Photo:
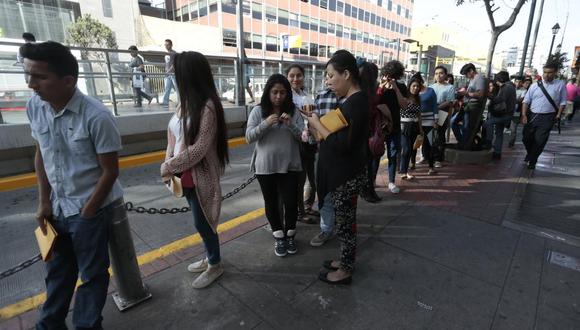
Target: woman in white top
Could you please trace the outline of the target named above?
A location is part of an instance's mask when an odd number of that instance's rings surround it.
[[[305,127],[302,136],[302,141],[300,151],[303,171],[300,174],[297,193],[298,211],[298,220],[308,224],[315,224],[319,222],[312,218],[308,215],[319,215],[312,208],[316,194],[315,174],[314,167],[317,148],[316,142],[308,131],[307,122],[305,122]],[[307,111],[312,111],[314,106],[314,100],[304,89],[305,68],[298,64],[293,64],[286,69],[286,76],[292,88],[293,101],[297,108]],[[309,185],[305,189],[306,178],[308,178]]]

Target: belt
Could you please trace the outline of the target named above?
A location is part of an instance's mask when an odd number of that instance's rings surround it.
[[[534,115],[542,115],[540,116],[552,115],[556,114],[556,112],[542,113],[530,112]]]

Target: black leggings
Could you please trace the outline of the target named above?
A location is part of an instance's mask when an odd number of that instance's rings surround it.
[[[297,193],[296,195],[300,172],[290,172],[286,173],[263,175],[256,175],[261,188],[264,199],[266,216],[273,232],[281,230],[285,233],[289,230],[295,230],[297,218]],[[281,197],[284,213],[284,220],[283,222],[278,202]]]

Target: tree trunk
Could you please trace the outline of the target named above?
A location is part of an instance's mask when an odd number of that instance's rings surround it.
[[[492,64],[494,51],[500,34],[500,32],[494,31],[492,31],[492,33],[489,45],[487,59],[487,77],[491,78],[492,70]]]
[[[535,47],[538,35],[540,25],[542,16],[543,14],[544,0],[541,0],[538,14],[538,18],[535,26],[534,35],[531,46],[529,59],[528,60],[528,67],[532,67],[532,63],[535,50]],[[523,50],[524,52],[528,50]]]

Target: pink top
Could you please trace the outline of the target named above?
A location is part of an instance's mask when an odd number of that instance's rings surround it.
[[[207,102],[202,114],[198,133],[192,145],[184,146],[178,154],[174,155],[174,148],[176,140],[173,134],[168,129],[168,143],[165,162],[161,165],[162,169],[167,168],[172,174],[182,173],[188,170],[190,171],[197,196],[202,210],[213,231],[217,233],[217,229],[221,207],[221,196],[220,177],[223,171],[221,167],[217,153],[217,118],[212,100]]]
[[[569,83],[566,85],[567,93],[567,101],[573,101],[577,95],[578,96],[580,93],[580,87],[577,86],[571,83]]]

